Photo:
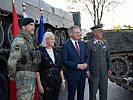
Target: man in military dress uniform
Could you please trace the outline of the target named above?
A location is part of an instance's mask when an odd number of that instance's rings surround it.
[[[111,71],[111,64],[110,53],[110,49],[108,44],[107,41],[106,41],[102,39],[103,35],[103,29],[102,31],[103,24],[99,24],[91,28],[94,35],[94,38],[88,41],[87,40],[86,46],[88,51],[89,59],[89,70],[87,74],[89,84],[89,88],[90,94],[89,100],[96,100],[96,95],[98,88],[99,90],[99,100],[107,100],[107,96],[108,80],[108,76],[110,76],[112,72]]]
[[[23,18],[20,22],[20,33],[16,36],[11,45],[11,49],[9,58],[8,62],[9,70],[9,76],[11,80],[15,80],[16,82],[17,96],[17,100],[33,100],[34,96],[35,88],[35,77],[36,79],[35,67],[33,67],[33,56],[32,52],[34,47],[33,42],[33,40],[31,36],[32,35],[34,34],[34,20],[31,18]]]

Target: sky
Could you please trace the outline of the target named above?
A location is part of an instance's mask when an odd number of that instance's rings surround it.
[[[133,7],[133,0],[126,0],[126,1],[120,8],[120,12],[118,12],[116,17],[115,17],[117,21],[118,19],[117,23],[120,22],[122,24],[128,24],[133,25],[133,11],[132,13]],[[118,18],[121,17],[120,19]],[[117,16],[118,16],[118,17],[117,18]]]
[[[111,16],[107,16],[110,18],[107,18],[107,20],[102,21],[107,24],[109,26],[114,26],[121,25],[121,26],[125,25],[129,25],[133,26],[133,11],[132,13],[133,7],[133,0],[125,0],[125,3],[118,7],[116,12],[113,14],[108,14]]]
[[[105,29],[110,29],[114,26],[116,26],[121,25],[121,26],[125,25],[129,25],[133,26],[133,10],[132,12],[133,8],[133,0],[125,0],[125,4],[124,2],[121,6],[120,5],[117,9],[115,13],[111,13],[109,12],[104,14],[102,21],[103,25],[104,23]],[[81,17],[81,28],[83,29],[87,29],[88,31],[91,26],[92,28],[93,22],[92,24],[92,20],[90,16],[91,15],[86,14],[86,12],[82,12]],[[66,5],[65,1],[67,0],[43,0],[47,3],[55,7],[60,8],[64,10],[65,10],[66,6]],[[89,19],[88,20],[88,21],[85,20]]]

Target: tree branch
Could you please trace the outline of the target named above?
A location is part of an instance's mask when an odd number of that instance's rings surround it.
[[[87,4],[84,6],[86,6],[92,18],[93,21],[94,19],[93,14],[90,10]]]
[[[104,6],[106,2],[106,0],[103,0],[101,7],[101,9],[100,20],[99,19],[100,23],[103,16],[103,12]]]
[[[93,0],[93,4],[94,16],[94,25],[96,25],[96,7],[95,0]]]

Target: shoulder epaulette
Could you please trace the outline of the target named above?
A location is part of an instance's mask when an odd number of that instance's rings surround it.
[[[107,42],[105,39],[103,41]]]

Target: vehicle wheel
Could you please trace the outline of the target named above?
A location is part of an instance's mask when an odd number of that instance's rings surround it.
[[[6,77],[5,79],[4,75],[0,74],[0,100],[7,100],[8,96],[8,87]]]
[[[61,34],[61,42],[63,45],[66,41],[66,36],[65,31],[62,31]]]
[[[51,32],[53,31],[49,28],[48,27],[47,32]]]
[[[4,29],[5,34],[4,41],[7,48],[10,48],[11,42],[12,41],[14,37],[12,35],[12,24],[7,24]]]
[[[130,67],[129,61],[125,58],[127,57],[112,57],[111,61],[112,63],[112,77],[113,77],[117,79],[121,79],[127,77],[129,73]]]
[[[4,40],[4,33],[2,25],[0,23],[0,49],[2,47]]]
[[[56,30],[55,33],[55,42],[56,46],[59,46],[60,44],[60,34],[58,30]]]
[[[36,28],[34,35],[34,42],[38,43],[38,38],[39,28],[40,27]]]

